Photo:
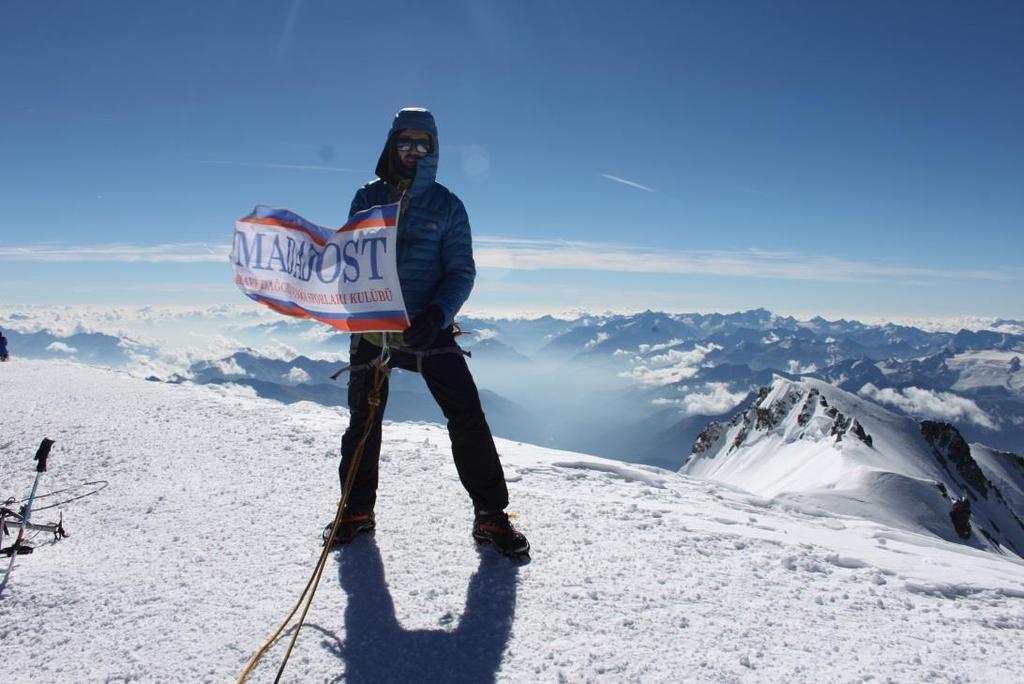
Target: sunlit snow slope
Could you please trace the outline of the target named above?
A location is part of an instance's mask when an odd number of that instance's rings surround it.
[[[810,505],[831,512],[862,517],[990,550],[1024,555],[1024,512],[1020,494],[1024,484],[1024,460],[977,445],[968,445],[952,425],[917,421],[897,415],[865,399],[818,380],[793,381],[780,377],[759,393],[752,406],[734,416],[728,424],[713,423],[700,437],[682,473],[737,486],[751,492],[799,505]],[[970,531],[959,535],[949,515],[954,500],[963,497],[970,501]]]
[[[499,443],[520,525],[533,542],[533,561],[520,566],[475,545],[470,537],[471,509],[454,472],[443,427],[427,424],[386,424],[377,531],[332,556],[283,682],[635,682],[1010,681],[1024,660],[1024,565],[1020,560],[879,523],[793,507],[676,473],[503,441]],[[53,545],[40,536],[35,554],[20,557],[0,602],[0,639],[5,682],[232,682],[248,658],[282,619],[305,584],[319,553],[319,529],[332,516],[337,494],[337,448],[346,413],[310,403],[283,405],[231,387],[160,384],[70,363],[14,361],[0,365],[0,496],[23,497],[33,481],[32,455],[41,437],[56,439],[42,493],[87,481],[109,480],[103,492],[39,513],[40,522],[62,512],[71,537]],[[283,646],[273,648],[250,681],[272,682]]]

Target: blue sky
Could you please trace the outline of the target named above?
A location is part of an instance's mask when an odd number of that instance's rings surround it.
[[[439,179],[465,200],[473,226],[480,274],[468,309],[492,312],[639,309],[722,311],[759,307],[800,315],[883,317],[982,315],[1024,318],[1024,5],[1017,2],[668,3],[552,2],[95,2],[5,3],[0,10],[6,38],[0,45],[0,301],[23,304],[243,303],[224,255],[235,220],[260,202],[290,209],[322,225],[341,225],[356,187],[368,180],[395,110],[406,105],[428,106],[439,120],[441,155]]]

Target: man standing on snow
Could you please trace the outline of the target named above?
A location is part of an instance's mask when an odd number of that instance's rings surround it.
[[[2,330],[0,330],[0,361],[7,361],[9,357],[7,347],[7,338],[3,334]]]
[[[472,535],[478,542],[490,542],[498,551],[511,556],[526,556],[530,547],[525,537],[511,525],[504,510],[508,503],[508,493],[498,454],[480,402],[478,391],[463,355],[453,338],[453,320],[471,292],[475,276],[469,220],[461,200],[434,179],[439,158],[437,129],[432,114],[425,109],[407,108],[397,113],[375,170],[378,179],[357,190],[349,215],[370,207],[401,201],[396,260],[402,293],[411,324],[397,340],[390,336],[391,357],[389,366],[420,373],[447,419],[454,460],[461,481],[473,501],[475,517]],[[369,395],[376,370],[367,365],[381,355],[381,334],[353,334],[350,357],[351,370],[348,387],[349,426],[342,439],[340,473],[342,483],[369,420]],[[381,399],[334,543],[345,544],[364,531],[373,530],[384,405],[387,399],[387,382],[385,378]]]

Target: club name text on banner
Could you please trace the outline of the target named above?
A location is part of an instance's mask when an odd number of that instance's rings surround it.
[[[353,215],[345,225],[336,230],[318,226],[287,210],[258,206],[247,216],[236,222],[231,255],[236,284],[249,297],[285,315],[315,319],[347,332],[401,332],[409,326],[396,266],[397,230],[399,207],[398,203],[371,207]]]

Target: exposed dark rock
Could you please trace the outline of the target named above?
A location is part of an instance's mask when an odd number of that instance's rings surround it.
[[[991,485],[970,453],[970,447],[956,428],[948,423],[924,420],[920,422],[923,437],[932,448],[933,452],[947,470],[952,466],[972,491],[967,491],[972,497],[975,491],[984,498],[988,499],[988,489]]]
[[[862,425],[854,418],[850,431],[864,443],[873,448],[873,439],[870,434],[866,433]]]
[[[797,419],[798,425],[804,426],[809,423],[818,405],[825,407],[825,414],[832,419],[830,435],[836,438],[837,443],[849,432],[873,449],[873,439],[856,419],[843,415],[837,408],[829,406],[824,396],[815,388],[805,391],[796,387],[791,388],[784,396],[776,398],[770,405],[762,406],[770,392],[771,387],[760,387],[752,408],[736,415],[729,421],[729,427],[742,426],[733,440],[730,451],[740,447],[744,443],[752,429],[761,432],[767,432],[778,428],[795,407],[802,402]],[[721,426],[719,426],[715,439],[721,435]]]
[[[813,414],[815,409],[815,402],[820,396],[817,389],[811,389],[798,416],[798,424],[802,426],[806,425],[809,421]],[[821,400],[825,400],[822,396]]]
[[[825,413],[834,419],[830,431],[830,435],[835,437],[837,442],[841,442],[843,438],[846,434],[851,433],[864,443],[873,448],[873,438],[866,432],[861,424],[854,418],[846,416],[833,407]]]
[[[758,399],[755,403],[755,429],[762,431],[768,431],[777,428],[789,413],[804,397],[803,390],[793,387],[783,396],[778,398],[767,407],[762,407],[761,404],[769,394],[770,388],[764,386],[758,393]]]
[[[724,429],[723,425],[717,421],[713,421],[699,434],[693,446],[692,451],[693,454],[702,454],[712,447],[719,439]]]
[[[750,412],[748,411],[741,414],[743,424],[736,436],[733,442],[731,449],[735,449],[741,446],[746,438],[750,428]]]
[[[959,536],[963,539],[969,539],[971,535],[971,527],[970,523],[971,507],[969,500],[965,497],[961,497],[953,502],[949,515],[952,521],[954,528]]]
[[[841,441],[843,436],[845,435],[851,424],[851,419],[846,417],[841,413],[837,412],[830,431],[830,435],[835,436],[837,442]]]
[[[1009,368],[1010,373],[1016,373],[1020,371],[1022,366],[1020,357],[1016,356],[1010,361]]]

